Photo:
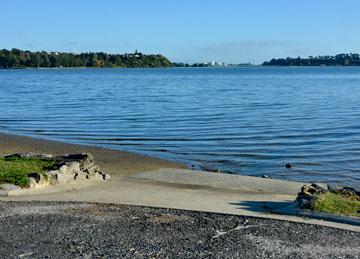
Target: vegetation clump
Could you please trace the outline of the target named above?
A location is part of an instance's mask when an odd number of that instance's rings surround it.
[[[44,160],[33,158],[26,158],[10,157],[8,158],[0,158],[0,182],[10,183],[13,184],[18,185],[22,187],[28,187],[30,183],[28,175],[30,173],[40,173],[44,175],[46,171],[50,169],[55,165],[55,161],[48,160]]]
[[[348,196],[329,192],[322,195],[317,198],[314,203],[313,207],[314,211],[329,213],[333,214],[360,217],[360,200],[358,197]]]

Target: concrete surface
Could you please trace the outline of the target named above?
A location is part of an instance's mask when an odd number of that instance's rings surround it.
[[[350,225],[294,216],[298,210],[294,201],[296,197],[296,187],[298,183],[295,183],[258,178],[251,179],[241,176],[226,176],[224,180],[215,173],[204,173],[204,179],[217,178],[216,183],[205,184],[200,182],[196,176],[190,176],[192,171],[181,171],[174,169],[164,169],[135,175],[120,177],[116,175],[110,181],[99,184],[90,183],[88,186],[84,185],[80,186],[72,185],[39,188],[30,193],[23,193],[18,196],[0,197],[1,201],[26,201],[30,200],[43,201],[68,201],[125,204],[178,209],[221,213],[269,218],[334,227],[360,232],[360,227]],[[279,194],[271,190],[268,186],[273,186],[274,190],[282,190],[284,183],[289,185],[282,191],[288,194]],[[239,181],[240,188],[236,188],[235,184],[229,180],[234,177]],[[253,190],[250,184],[245,190],[240,185],[251,182],[255,185]],[[267,194],[258,190],[268,190]],[[228,184],[232,188],[225,188]],[[195,182],[191,183],[192,178]],[[195,172],[197,175],[201,172]]]
[[[280,180],[247,176],[218,173],[180,169],[168,169],[164,168],[158,170],[141,173],[132,176],[133,178],[140,179],[144,179],[162,182],[186,185],[203,186],[214,188],[230,190],[235,190],[250,193],[297,195],[301,188],[305,183]]]

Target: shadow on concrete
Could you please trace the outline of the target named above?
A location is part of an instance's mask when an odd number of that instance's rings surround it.
[[[242,201],[240,202],[230,203],[230,205],[238,206],[238,209],[243,209],[248,210],[253,212],[257,212],[275,214],[293,215],[297,215],[299,212],[299,208],[296,202],[294,201],[275,202],[269,201]]]
[[[273,202],[271,201],[242,201],[235,203],[230,203],[231,205],[238,206],[238,209],[243,209],[254,212],[269,214],[278,214],[292,216],[299,216],[304,218],[308,218],[329,221],[351,225],[360,226],[360,219],[356,217],[351,217],[338,215],[334,215],[326,213],[317,212],[306,210],[301,210],[298,205],[296,201]]]

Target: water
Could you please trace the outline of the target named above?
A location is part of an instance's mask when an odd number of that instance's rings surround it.
[[[77,143],[101,146],[173,159],[195,165],[199,168],[239,174],[260,176],[266,174],[274,178],[307,181],[319,181],[356,186],[360,186],[360,67],[275,68],[247,67],[249,68],[201,69],[91,69],[35,70],[0,70],[0,131]],[[284,167],[286,163],[295,164],[291,170]]]

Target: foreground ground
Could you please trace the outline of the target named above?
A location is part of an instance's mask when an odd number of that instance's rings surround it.
[[[161,258],[165,257],[176,258],[284,258],[360,258],[360,233],[319,226],[273,220],[221,214],[131,206],[81,203],[37,202],[0,202],[0,258],[20,257],[33,258],[49,257],[53,258],[100,257],[143,258]]]

